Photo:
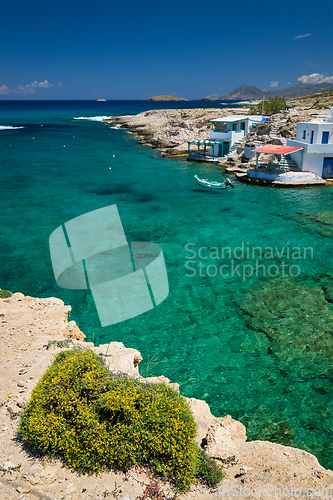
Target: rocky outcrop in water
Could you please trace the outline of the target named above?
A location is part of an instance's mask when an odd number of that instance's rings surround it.
[[[157,95],[147,99],[147,101],[189,101],[189,99],[181,98],[170,95]]]

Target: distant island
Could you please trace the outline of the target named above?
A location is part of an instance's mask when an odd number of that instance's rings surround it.
[[[287,87],[280,90],[273,90],[265,91],[265,95],[267,98],[277,96],[279,97],[292,98],[302,97],[307,95],[326,91],[327,90],[333,89],[333,84],[328,83],[312,84],[307,84],[299,83],[298,85],[291,87]],[[251,86],[244,84],[227,94],[221,95],[208,95],[201,100],[241,100],[262,99],[264,91],[255,86]]]
[[[98,101],[105,101],[106,103],[106,99],[101,99],[103,98],[95,100]]]
[[[181,98],[170,95],[157,95],[147,99],[147,101],[189,101],[190,99]]]

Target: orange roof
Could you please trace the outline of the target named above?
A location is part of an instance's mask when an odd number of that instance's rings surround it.
[[[304,149],[302,147],[298,147],[274,145],[267,145],[253,150],[253,152],[258,153],[279,154],[286,155],[302,149]]]

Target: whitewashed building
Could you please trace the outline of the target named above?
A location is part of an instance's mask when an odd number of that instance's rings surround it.
[[[205,140],[188,141],[188,155],[189,159],[193,159],[207,161],[218,161],[228,154],[233,145],[239,142],[247,135],[251,128],[264,121],[268,121],[268,118],[260,115],[230,115],[228,116],[211,120],[211,127],[209,139]],[[195,145],[198,149],[191,152],[191,145]]]
[[[323,178],[333,178],[333,107],[331,114],[325,121],[317,120],[310,122],[298,122],[296,136],[295,140],[287,139],[287,146],[299,147],[304,149],[291,154],[291,158],[296,162],[300,170],[312,172]]]

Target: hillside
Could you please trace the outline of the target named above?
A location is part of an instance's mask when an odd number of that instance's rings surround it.
[[[207,96],[203,99],[208,100],[239,100],[258,99],[262,99],[263,93],[264,92],[255,86],[251,86],[244,84],[239,87],[233,91],[227,94],[221,95],[215,95]]]
[[[301,83],[293,87],[289,87],[279,90],[274,90],[266,91],[265,95],[267,98],[276,96],[281,97],[285,97],[289,99],[301,97],[333,89],[333,84],[328,83],[314,84],[305,84]],[[264,91],[255,86],[250,86],[244,84],[228,94],[206,96],[204,100],[239,100],[262,99]]]
[[[314,84],[305,84],[301,83],[293,87],[289,87],[279,90],[273,90],[266,92],[266,97],[274,97],[274,96],[290,98],[296,98],[322,92],[333,89],[333,84],[328,83]]]
[[[333,89],[332,89],[319,93],[315,93],[308,95],[292,99],[288,99],[288,104],[297,107],[301,107],[305,109],[308,108],[309,110],[311,106],[312,109],[327,109],[333,105]]]

